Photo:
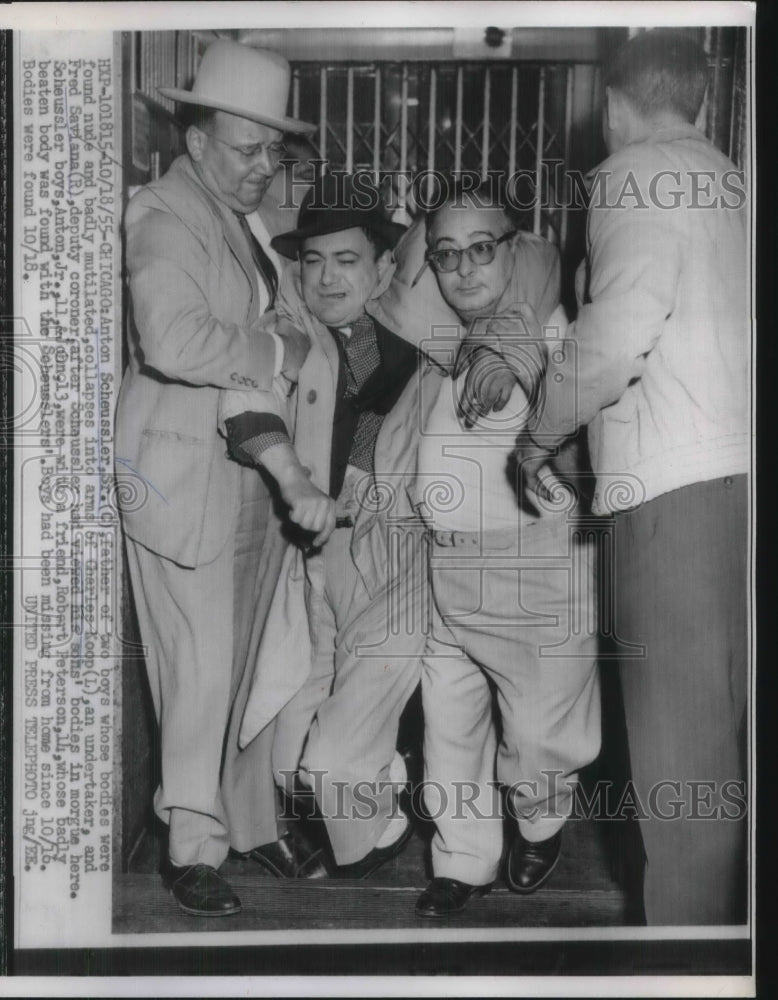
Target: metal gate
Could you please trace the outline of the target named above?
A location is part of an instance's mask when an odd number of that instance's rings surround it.
[[[485,62],[448,59],[435,62],[374,60],[369,62],[342,60],[294,62],[290,113],[318,125],[313,142],[332,169],[369,170],[380,184],[392,183],[400,214],[414,212],[412,179],[420,174],[474,171],[485,177],[490,171],[527,176],[534,196],[524,212],[523,226],[566,248],[570,213],[566,193],[558,190],[562,169],[587,170],[604,152],[601,141],[599,66],[592,62],[529,62],[519,59]],[[175,106],[157,93],[160,86],[189,86],[209,39],[194,31],[128,34],[129,77],[133,82],[131,102],[132,163],[141,170],[130,183],[139,183],[165,167],[181,144],[172,116]],[[747,169],[749,41],[746,28],[695,29],[710,58],[711,80],[700,122],[711,139],[740,166]]]
[[[570,163],[574,107],[579,119],[591,120],[597,99],[597,69],[586,64],[400,63],[359,65],[301,64],[293,69],[292,114],[318,123],[317,139],[320,154],[334,169],[371,171],[377,183],[393,179],[400,209],[414,214],[412,178],[419,178],[422,198],[432,198],[434,170],[444,174],[472,171],[485,178],[490,171],[511,176],[520,171],[531,180],[536,199],[525,213],[524,225],[556,242],[565,243],[567,212],[554,204],[550,163]]]

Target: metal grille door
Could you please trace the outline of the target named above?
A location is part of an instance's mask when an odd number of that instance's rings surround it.
[[[602,157],[599,67],[593,62],[555,61],[545,57],[541,63],[516,59],[483,62],[457,59],[364,61],[338,59],[294,62],[290,113],[318,125],[313,141],[332,170],[370,170],[387,195],[387,186],[403,221],[416,212],[415,193],[429,199],[433,181],[424,174],[474,171],[484,177],[490,172],[521,176],[522,225],[566,249],[571,221],[569,184],[562,190],[565,169],[584,173]],[[131,124],[133,183],[139,183],[164,170],[181,143],[172,118],[173,105],[158,93],[159,86],[189,86],[202,54],[214,33],[178,31],[127,34],[128,76],[132,81]],[[692,29],[706,48],[711,68],[711,79],[700,123],[713,141],[743,169],[749,165],[748,104],[749,42],[747,29],[739,28]],[[423,176],[415,190],[410,179]]]
[[[560,64],[428,63],[405,62],[362,65],[297,64],[293,81],[293,114],[320,125],[315,138],[321,155],[333,169],[372,171],[378,183],[391,173],[401,207],[413,214],[411,179],[421,174],[421,196],[431,197],[433,170],[446,174],[472,170],[485,178],[490,171],[512,175],[520,171],[539,195],[525,213],[524,226],[564,244],[566,213],[553,195],[554,171],[548,165],[569,163],[573,114],[577,99],[578,117],[591,118],[597,97],[595,68],[587,65]]]

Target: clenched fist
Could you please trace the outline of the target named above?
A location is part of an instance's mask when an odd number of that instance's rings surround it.
[[[276,480],[283,501],[289,506],[289,519],[304,530],[314,533],[313,546],[318,547],[324,544],[334,530],[336,522],[335,502],[311,481],[309,470],[302,466],[291,444],[285,442],[273,445],[262,452],[260,462]]]

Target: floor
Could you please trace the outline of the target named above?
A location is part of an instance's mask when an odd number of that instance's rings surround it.
[[[405,850],[364,881],[322,879],[310,882],[275,879],[254,862],[230,856],[221,870],[243,902],[242,913],[228,918],[198,918],[183,913],[165,889],[158,874],[161,846],[160,836],[148,834],[133,858],[130,871],[114,880],[114,933],[138,933],[310,929],[401,928],[453,926],[465,928],[618,926],[627,922],[623,893],[611,874],[604,828],[593,820],[575,819],[566,825],[562,857],[550,881],[530,897],[518,897],[499,881],[487,896],[473,900],[465,911],[441,922],[415,917],[414,903],[427,882],[427,843],[430,833],[429,825],[421,823]]]

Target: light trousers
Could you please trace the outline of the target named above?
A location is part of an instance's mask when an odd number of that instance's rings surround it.
[[[425,804],[437,827],[432,846],[433,874],[479,885],[495,880],[504,843],[500,785],[507,787],[508,808],[527,840],[545,840],[561,828],[571,811],[578,770],[596,757],[600,746],[600,706],[591,546],[576,537],[573,522],[556,514],[524,526],[521,532],[485,532],[480,535],[458,535],[454,545],[434,544],[430,569],[435,608],[434,633],[426,647],[421,676],[425,725]],[[502,732],[498,745],[493,718],[492,684]]]
[[[219,867],[231,846],[241,852],[277,839],[277,799],[271,764],[272,724],[243,751],[238,750],[237,736],[261,633],[280,567],[284,544],[268,490],[257,470],[241,468],[241,507],[233,536],[214,562],[191,569],[179,566],[127,538],[128,564],[150,686],[160,733],[161,757],[161,783],[155,795],[155,811],[169,826],[169,855],[176,865],[203,863]]]
[[[336,862],[340,865],[359,861],[374,847],[396,809],[396,790],[390,782],[389,771],[395,752],[400,716],[419,680],[429,600],[424,533],[420,528],[399,531],[403,551],[397,553],[397,565],[387,568],[387,585],[370,598],[350,553],[352,528],[337,528],[323,548],[325,587],[312,612],[317,624],[313,668],[305,685],[278,715],[273,760],[278,782],[286,788],[299,765],[302,780],[314,790],[329,836]]]

